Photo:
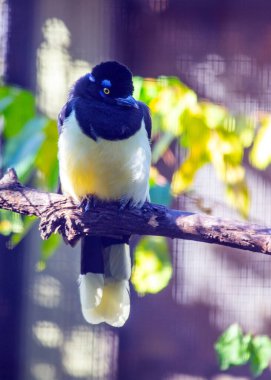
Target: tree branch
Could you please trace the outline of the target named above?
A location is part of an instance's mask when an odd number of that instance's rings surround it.
[[[90,212],[83,212],[73,200],[62,195],[53,193],[47,193],[23,186],[19,182],[14,169],[9,169],[5,175],[0,181],[0,209],[4,209],[27,215],[34,215],[40,219],[40,230],[42,239],[47,239],[52,233],[60,232],[68,243],[72,245],[84,234],[116,237],[118,236],[135,234],[142,235],[156,235],[174,238],[198,241],[208,243],[213,243],[271,255],[271,228],[204,215],[169,209],[163,206],[147,203],[140,209],[128,209],[120,210],[117,202],[106,202],[98,201],[95,207],[91,207]]]

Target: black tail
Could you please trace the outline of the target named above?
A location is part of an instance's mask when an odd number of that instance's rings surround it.
[[[99,273],[103,274],[104,270],[103,251],[102,238],[97,236],[84,236],[81,241],[81,274],[92,273]]]
[[[104,322],[114,326],[122,326],[128,318],[130,309],[129,290],[129,280],[131,273],[131,262],[128,241],[128,237],[117,239],[102,237],[87,236],[82,239],[81,262],[80,291],[80,296],[83,315],[87,321],[94,324]]]

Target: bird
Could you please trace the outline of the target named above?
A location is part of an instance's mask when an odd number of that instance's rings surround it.
[[[72,87],[69,93],[67,101],[61,110],[58,119],[58,129],[59,133],[58,144],[59,175],[61,192],[80,204],[86,204],[85,213],[89,210],[88,201],[95,198],[105,201],[119,201],[120,210],[126,207],[136,207],[141,208],[145,202],[150,200],[149,195],[149,176],[151,161],[151,132],[152,124],[150,111],[147,105],[133,97],[134,86],[132,73],[126,66],[116,61],[107,61],[98,64],[88,73],[79,78]],[[131,260],[129,244],[129,236],[121,236],[114,238],[103,236],[94,236],[86,235],[81,240],[81,267],[79,279],[79,289],[82,314],[86,321],[92,324],[98,324],[103,322],[115,327],[120,327],[124,325],[130,315],[130,298],[129,281],[131,274]]]

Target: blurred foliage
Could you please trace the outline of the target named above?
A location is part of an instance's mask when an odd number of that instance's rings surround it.
[[[268,368],[271,362],[271,340],[266,336],[254,336],[251,334],[244,334],[241,328],[238,324],[233,324],[222,334],[216,343],[215,347],[218,357],[221,369],[226,370],[231,366],[240,366],[249,363],[252,374],[256,377],[262,374],[265,369]]]
[[[143,295],[147,293],[156,293],[167,287],[172,275],[172,267],[166,239],[162,237],[145,237],[137,244],[134,256],[134,266],[131,279],[132,283],[139,294]]]
[[[162,77],[157,80],[137,78],[135,80],[135,93],[137,97],[148,105],[152,111],[154,139],[153,150],[153,162],[156,163],[169,148],[173,141],[177,141],[184,151],[184,159],[173,175],[171,186],[171,192],[176,195],[186,192],[192,188],[196,174],[206,164],[212,165],[218,178],[225,185],[225,196],[230,205],[238,211],[242,216],[247,218],[249,214],[250,198],[249,191],[246,180],[246,172],[243,163],[244,154],[246,149],[252,147],[250,154],[250,162],[256,168],[264,170],[271,161],[271,154],[268,148],[269,135],[271,138],[271,115],[259,115],[257,120],[247,115],[234,115],[225,107],[205,101],[198,100],[196,93],[182,83],[176,78]]]
[[[271,115],[263,114],[252,117],[248,115],[234,115],[225,107],[205,101],[199,100],[195,92],[180,82],[177,78],[161,77],[156,80],[134,77],[135,97],[148,104],[151,110],[153,123],[153,132],[152,155],[153,165],[150,176],[150,194],[153,202],[170,206],[173,195],[178,195],[192,189],[197,172],[205,165],[212,165],[218,178],[225,185],[225,196],[229,203],[245,217],[249,215],[250,198],[243,161],[245,150],[249,151],[250,164],[259,169],[264,169],[271,163],[271,155],[268,143],[271,136]],[[57,144],[57,127],[55,121],[41,115],[37,112],[33,95],[27,91],[13,87],[1,86],[0,91],[0,124],[3,140],[3,170],[14,166],[21,181],[49,191],[56,191],[58,179]],[[163,289],[171,278],[172,270],[166,240],[161,238],[144,238],[139,243],[135,253],[135,264],[132,281],[139,294],[153,293]],[[0,233],[10,236],[10,247],[17,245],[34,223],[35,219],[0,211]],[[174,171],[171,184],[158,170],[161,162],[172,169],[177,163],[171,148],[177,144],[182,148],[183,159],[179,167]],[[43,269],[48,259],[54,252],[60,241],[60,236],[54,235],[47,242],[42,242],[40,261],[37,269]]]
[[[24,229],[23,218],[20,214],[12,213],[8,211],[4,210],[1,210],[0,215],[0,231],[4,236],[8,236],[12,234],[19,234],[23,233]]]
[[[2,126],[3,150],[2,154],[3,170],[12,167],[15,169],[21,182],[25,183],[30,181],[33,186],[41,187],[48,190],[56,190],[58,178],[57,149],[57,129],[56,122],[48,119],[48,118],[39,114],[36,109],[34,96],[29,92],[19,88],[4,86],[0,88],[0,122]],[[4,210],[0,210],[0,233],[11,237],[7,247],[12,248],[19,243],[33,225],[35,218],[8,212]],[[41,261],[53,254],[56,247],[55,236],[46,241],[41,241]],[[61,241],[58,236],[58,243]]]
[[[271,135],[271,115],[262,115],[260,118],[260,127],[258,133],[255,138],[253,146],[250,152],[250,160],[254,167],[262,170],[266,169],[271,162],[271,151],[270,147]]]

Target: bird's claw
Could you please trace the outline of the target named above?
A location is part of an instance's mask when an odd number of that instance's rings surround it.
[[[93,195],[89,195],[85,197],[80,204],[80,208],[81,208],[83,212],[88,212],[92,209],[96,207],[97,203],[97,197]]]
[[[119,210],[130,209],[130,210],[135,209],[140,209],[142,206],[142,204],[134,202],[132,199],[129,199],[125,197],[124,197],[119,200]]]
[[[128,198],[123,197],[123,199],[122,197],[119,201],[119,210],[121,211],[125,209],[126,208],[130,208],[129,206],[131,202]]]

